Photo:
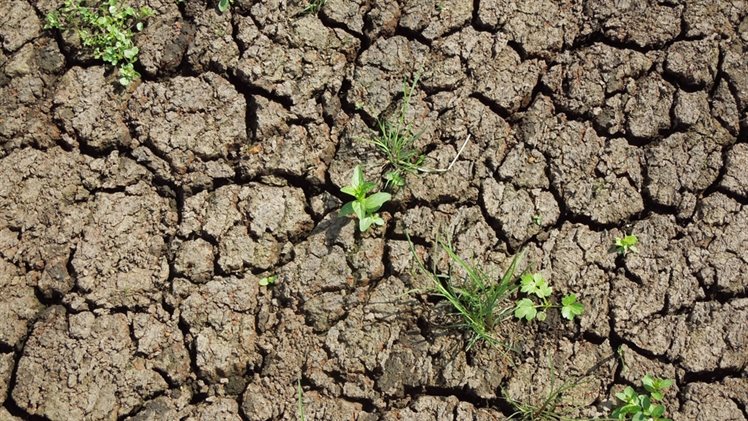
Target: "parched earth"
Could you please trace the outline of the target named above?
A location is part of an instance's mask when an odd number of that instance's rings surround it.
[[[238,0],[225,15],[201,1],[142,0],[157,12],[138,36],[140,81],[119,89],[113,73],[76,47],[75,40],[42,29],[44,16],[59,3],[53,0],[7,0],[0,3],[0,420],[296,420],[299,380],[309,420],[502,420],[514,412],[507,399],[537,403],[561,382],[585,379],[565,395],[560,410],[574,416],[605,416],[623,385],[637,385],[645,373],[676,380],[664,400],[674,420],[748,420],[748,4],[745,0],[404,0],[398,1],[328,0],[318,15],[302,14],[303,2]],[[508,355],[484,344],[465,352],[466,336],[444,328],[445,304],[426,293],[428,281],[415,274],[406,230],[423,256],[440,233],[453,232],[456,249],[498,273],[520,249],[560,295],[574,291],[587,308],[580,321],[568,322],[553,313],[544,324],[508,323],[499,329],[517,345]],[[408,116],[422,134],[418,141],[430,167],[446,168],[469,135],[470,140],[449,173],[407,176],[408,185],[384,206],[385,227],[360,234],[352,220],[337,216],[353,166],[362,163],[370,176],[378,175],[384,160],[364,138],[401,107],[403,85],[420,73]],[[610,250],[615,237],[635,232],[640,252],[621,257]],[[259,278],[277,273],[276,286],[260,287]]]

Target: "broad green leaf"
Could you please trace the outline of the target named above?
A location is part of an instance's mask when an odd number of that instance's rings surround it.
[[[651,392],[651,391],[655,390],[655,383],[654,379],[651,375],[647,374],[642,378],[642,383],[646,390]]]
[[[669,379],[656,379],[657,388],[660,390],[668,388],[673,385],[673,380]]]
[[[365,210],[363,204],[359,201],[355,201],[353,202],[352,203],[352,207],[353,211],[358,218],[360,220],[364,219],[366,216]]]
[[[518,301],[515,308],[514,316],[519,319],[525,319],[528,321],[532,321],[536,316],[537,310],[533,302],[529,298],[525,298]]]
[[[136,25],[136,30],[138,31],[142,31],[144,27],[144,26],[143,22],[138,22]]]
[[[532,274],[524,274],[521,278],[520,285],[521,283],[521,291],[527,294],[533,294],[541,298],[545,298],[551,295],[552,291],[547,282],[540,273],[536,273]]]
[[[538,321],[542,322],[546,320],[547,316],[546,312],[544,311],[539,311],[536,317]]]
[[[562,307],[561,312],[563,317],[569,320],[573,320],[577,316],[581,315],[584,310],[583,304],[577,302],[576,294],[570,294],[562,298]]]
[[[218,7],[219,11],[222,13],[227,11],[229,7],[229,0],[219,0]]]
[[[659,404],[653,406],[650,415],[655,418],[659,418],[664,414],[665,410],[665,409],[664,405]]]
[[[341,216],[348,216],[353,214],[354,213],[353,208],[352,206],[354,202],[348,202],[340,209],[339,214]]]
[[[546,298],[550,296],[552,293],[552,288],[550,287],[545,279],[541,278],[537,284],[535,293],[538,297],[542,298]]]
[[[360,187],[363,185],[364,181],[364,177],[363,172],[358,164],[354,169],[351,181],[351,187],[353,187],[356,191],[360,191]]]
[[[125,58],[130,59],[134,58],[138,54],[139,50],[138,47],[135,47],[135,46],[128,49],[124,50],[123,54]]]
[[[363,232],[367,231],[371,225],[375,222],[374,218],[370,217],[367,217],[359,219],[359,229],[362,233]]]
[[[367,212],[374,212],[378,210],[383,204],[391,199],[391,194],[384,192],[380,192],[372,195],[366,198],[366,202],[365,205]]]
[[[637,412],[632,418],[632,421],[648,421],[647,419],[648,417],[641,412]]]
[[[355,188],[351,186],[345,186],[340,189],[341,192],[354,197],[357,197],[357,192]]]

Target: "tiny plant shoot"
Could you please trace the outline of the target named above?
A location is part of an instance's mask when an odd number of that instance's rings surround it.
[[[638,250],[636,246],[638,242],[637,236],[632,234],[633,235],[627,235],[622,238],[616,237],[615,242],[615,247],[618,254],[622,256],[626,256],[630,252],[638,253]]]
[[[260,286],[266,286],[264,287],[275,285],[276,281],[277,281],[278,275],[272,275],[265,277],[261,278],[258,282]]]
[[[551,308],[560,308],[562,316],[568,320],[572,320],[583,313],[584,308],[582,304],[578,302],[575,294],[569,294],[563,297],[560,305],[554,305],[549,299],[552,293],[552,289],[540,273],[526,273],[521,276],[520,283],[520,291],[527,296],[518,300],[515,307],[514,314],[516,318],[531,321],[535,319],[543,322],[547,317],[547,310]]]
[[[356,166],[351,181],[351,185],[341,188],[341,192],[354,197],[354,200],[345,204],[340,211],[341,216],[355,215],[359,221],[359,228],[361,232],[367,231],[372,224],[383,225],[384,221],[377,212],[383,204],[391,199],[391,194],[384,192],[380,192],[367,196],[367,195],[375,186],[374,184],[366,181],[360,166]]]
[[[618,420],[649,421],[671,421],[664,416],[666,410],[663,404],[655,403],[662,401],[664,395],[663,391],[672,385],[672,380],[656,378],[648,374],[642,378],[642,385],[647,393],[639,394],[632,386],[627,386],[623,391],[616,394],[616,398],[621,402],[619,406],[615,408],[611,415],[613,419]]]
[[[225,13],[230,7],[234,0],[219,0],[217,5],[218,9],[221,13]]]
[[[305,8],[302,13],[307,14],[316,14],[319,12],[326,2],[326,0],[310,0]]]
[[[118,82],[123,86],[127,86],[134,80],[141,77],[134,67],[140,49],[133,42],[133,29],[140,32],[144,27],[143,20],[153,15],[153,11],[146,6],[137,9],[123,4],[120,0],[93,1],[79,0],[66,0],[59,8],[49,13],[46,17],[45,29],[57,29],[63,31],[75,31],[80,39],[83,46],[92,51],[94,58],[102,60],[118,70],[119,74]]]

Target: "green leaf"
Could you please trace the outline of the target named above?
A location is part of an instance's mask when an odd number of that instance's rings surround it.
[[[226,12],[228,10],[230,3],[230,1],[228,0],[219,0],[218,6],[218,10],[222,13]]]
[[[352,202],[352,207],[353,211],[360,221],[366,217],[366,213],[364,207],[364,206],[361,201],[356,201]]]
[[[363,232],[367,231],[371,225],[375,222],[375,219],[371,217],[365,217],[359,219],[359,229],[362,233]]]
[[[637,412],[637,414],[636,412],[632,418],[632,421],[647,421],[647,417],[641,412]]]
[[[539,311],[536,316],[537,320],[541,322],[545,321],[547,317],[547,313],[544,311]]]
[[[351,180],[351,187],[352,187],[357,191],[361,191],[360,187],[365,183],[363,172],[358,164],[353,170],[353,174]]]
[[[668,388],[673,385],[673,380],[669,379],[656,379],[657,387],[660,390]]]
[[[138,31],[142,31],[144,27],[144,26],[143,22],[138,22],[136,25],[136,30]]]
[[[353,208],[353,206],[352,206],[354,202],[346,202],[340,210],[339,213],[340,216],[348,216],[353,214],[354,213]]]
[[[138,47],[133,46],[131,48],[124,50],[123,54],[125,58],[130,59],[136,57],[139,51]]]
[[[367,212],[374,212],[378,210],[383,204],[391,199],[391,194],[384,192],[380,192],[372,195],[366,198],[365,206]]]
[[[562,306],[561,313],[563,317],[569,320],[573,320],[577,316],[581,315],[584,310],[584,306],[580,303],[577,302],[577,298],[575,294],[570,294],[562,298]]]
[[[658,404],[659,405],[654,405],[651,410],[650,415],[655,418],[661,418],[665,411],[665,409],[664,405]]]
[[[258,283],[261,286],[265,286],[274,285],[278,277],[277,275],[269,275],[271,276],[264,277],[259,280]]]
[[[650,391],[655,390],[655,381],[654,379],[651,375],[647,374],[642,378],[642,384],[647,391]]]
[[[545,298],[551,295],[552,291],[547,282],[540,273],[536,273],[532,274],[524,274],[521,278],[520,285],[521,283],[521,291],[527,294],[533,294],[541,298]]]
[[[341,192],[354,197],[358,198],[357,195],[357,191],[354,187],[350,186],[345,186],[340,189]]]
[[[537,310],[533,302],[529,298],[525,298],[518,301],[515,308],[514,316],[519,319],[526,319],[527,321],[531,321],[535,318],[537,314]]]
[[[628,403],[634,403],[638,400],[638,395],[634,389],[630,386],[627,386],[623,391],[616,394],[616,397],[623,402]]]

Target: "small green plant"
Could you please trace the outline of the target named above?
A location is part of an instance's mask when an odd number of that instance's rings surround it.
[[[309,0],[308,4],[302,12],[304,14],[316,14],[319,12],[326,2],[326,0]]]
[[[468,329],[472,334],[466,349],[472,348],[478,341],[485,341],[492,345],[502,344],[493,334],[493,329],[498,323],[511,317],[512,306],[504,304],[509,302],[508,298],[516,289],[516,284],[514,276],[517,265],[523,258],[523,252],[517,253],[501,278],[495,282],[481,267],[470,263],[458,256],[449,242],[437,241],[442,250],[447,254],[450,262],[450,272],[446,274],[439,274],[435,269],[429,270],[415,252],[415,248],[408,235],[411,251],[420,272],[431,279],[436,295],[445,298],[456,311],[462,322],[455,324],[454,327]],[[461,279],[456,279],[451,272],[451,267],[454,263],[462,272]]]
[[[650,421],[671,421],[663,416],[666,410],[663,404],[655,403],[662,401],[664,394],[664,390],[673,384],[672,380],[656,378],[648,374],[642,378],[642,385],[647,393],[639,394],[632,386],[627,386],[623,391],[616,394],[615,397],[621,401],[621,405],[614,409],[611,415],[615,420]]]
[[[383,225],[384,221],[377,212],[383,204],[391,199],[391,194],[384,192],[379,192],[368,196],[368,194],[375,186],[374,184],[366,181],[359,165],[354,168],[351,185],[341,188],[341,192],[354,197],[356,199],[347,203],[341,208],[340,215],[343,216],[356,215],[359,221],[359,228],[361,232],[367,231],[372,224]]]
[[[297,419],[300,421],[306,421],[305,407],[303,401],[303,390],[301,384],[301,378],[297,378],[297,402],[298,408]]]
[[[582,314],[584,309],[582,304],[578,302],[575,294],[569,294],[563,297],[560,306],[552,303],[549,299],[552,293],[552,289],[540,273],[527,273],[522,275],[520,282],[520,291],[527,296],[518,300],[515,307],[514,316],[519,319],[525,319],[529,321],[536,319],[543,322],[547,316],[547,311],[552,308],[560,308],[562,317],[571,320]]]
[[[266,286],[264,287],[275,285],[276,282],[278,278],[278,275],[272,275],[261,278],[257,283],[261,286]]]
[[[422,132],[414,132],[412,123],[407,121],[407,116],[412,95],[419,80],[419,76],[416,76],[410,85],[403,81],[403,95],[402,104],[396,117],[391,120],[378,120],[379,131],[370,141],[384,156],[387,160],[387,171],[384,176],[386,182],[385,188],[400,188],[404,186],[406,173],[417,173],[422,167],[425,157],[420,151],[413,147]]]
[[[233,4],[234,0],[219,0],[217,6],[218,10],[222,13],[225,13],[230,7]]]
[[[137,9],[123,4],[120,0],[93,1],[81,0],[65,0],[64,4],[59,8],[49,13],[46,17],[45,29],[57,29],[63,31],[75,31],[80,39],[83,46],[91,50],[94,58],[102,60],[118,70],[119,74],[119,83],[125,87],[141,75],[133,68],[140,50],[133,42],[133,30],[138,31],[143,30],[143,20],[153,15],[153,11],[146,6]]]
[[[615,248],[618,254],[625,256],[630,252],[639,253],[636,245],[638,243],[638,239],[636,235],[630,234],[632,235],[627,235],[622,238],[616,236],[615,243]]]

